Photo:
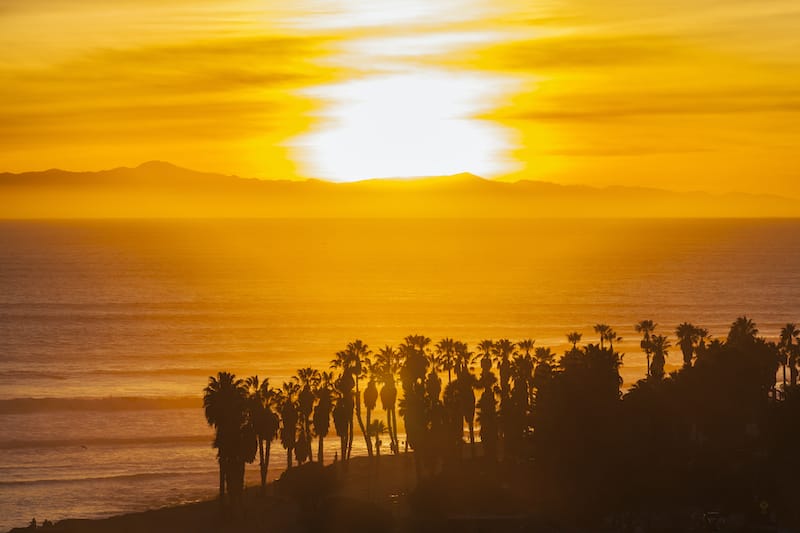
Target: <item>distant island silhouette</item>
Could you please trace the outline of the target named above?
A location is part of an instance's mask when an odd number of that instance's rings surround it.
[[[738,193],[676,192],[644,187],[593,187],[524,180],[511,183],[489,180],[467,173],[449,176],[367,180],[354,182],[336,183],[312,179],[301,181],[249,179],[190,170],[164,162],[152,161],[133,168],[124,167],[96,172],[72,172],[55,169],[38,172],[0,173],[0,194],[5,200],[1,218],[72,218],[213,217],[351,217],[540,218],[757,217],[800,217],[800,203],[793,199],[779,196]]]

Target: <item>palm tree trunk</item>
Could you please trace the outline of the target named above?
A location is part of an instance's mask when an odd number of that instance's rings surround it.
[[[394,432],[395,452],[397,454],[399,454],[399,441],[397,431],[397,425],[396,410],[394,405],[392,405],[391,410],[392,423],[392,427]]]
[[[259,452],[259,460],[261,481],[262,495],[265,491],[266,487],[266,468],[264,450],[264,440],[260,437],[258,438]]]
[[[371,458],[373,454],[372,449],[372,444],[370,439],[365,429],[361,414],[361,398],[358,384],[358,380],[356,380],[356,416],[361,432],[364,437],[367,449],[368,455]]]
[[[264,477],[265,481],[268,473],[268,468],[270,459],[271,441],[267,440],[265,444],[264,470]]]
[[[292,454],[293,448],[289,447],[287,449],[287,469],[293,468],[292,467]]]
[[[367,408],[366,411],[366,428],[369,429],[371,424],[371,409]],[[367,440],[369,440],[369,437],[367,437]]]
[[[468,421],[469,437],[470,441],[471,455],[474,460],[475,457],[475,443],[474,426],[474,422],[472,421]]]
[[[224,505],[225,481],[225,475],[223,461],[220,457],[218,461],[219,467],[219,493],[220,505]]]
[[[390,440],[390,451],[394,452],[395,446],[394,436],[392,428],[393,426],[391,420],[391,414],[390,410],[386,409],[385,411],[387,420],[387,430],[389,434]]]
[[[305,429],[307,448],[307,454],[309,462],[313,462],[312,443],[311,433],[310,426],[310,419],[306,417],[305,424]]]
[[[349,424],[347,445],[346,454],[346,459],[350,458],[354,436],[354,422],[352,414]]]
[[[318,439],[318,461],[320,464],[324,464],[323,461],[323,436],[319,434]]]

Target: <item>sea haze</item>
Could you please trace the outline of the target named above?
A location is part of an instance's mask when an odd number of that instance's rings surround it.
[[[473,349],[480,338],[536,338],[536,344],[564,352],[567,331],[581,331],[585,341],[594,341],[593,323],[610,323],[625,340],[617,347],[625,353],[622,373],[627,385],[644,376],[645,365],[632,324],[646,318],[658,322],[660,332],[671,334],[679,322],[690,321],[721,337],[735,318],[745,313],[756,321],[763,335],[774,339],[784,323],[800,320],[800,222],[792,220],[341,220],[155,220],[0,222],[0,427],[0,529],[23,525],[31,519],[102,516],[211,496],[217,486],[215,456],[200,405],[207,376],[220,370],[269,378],[275,386],[305,365],[325,368],[335,352],[357,337],[374,348],[399,342],[408,334],[423,333],[434,339],[448,336],[468,341]],[[285,464],[285,452],[275,443],[271,465],[274,476]],[[668,371],[681,362],[675,347],[668,357]],[[329,438],[329,460],[338,444]]]

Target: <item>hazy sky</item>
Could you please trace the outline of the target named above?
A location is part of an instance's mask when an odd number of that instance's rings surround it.
[[[366,1],[126,0],[0,0],[0,170],[20,171],[56,167],[78,170],[107,168],[158,159],[197,169],[271,178],[317,177],[339,180],[389,176],[430,175],[468,171],[488,177],[541,179],[564,183],[635,184],[681,190],[701,189],[776,192],[793,197],[800,159],[800,5],[794,0],[445,0]]]

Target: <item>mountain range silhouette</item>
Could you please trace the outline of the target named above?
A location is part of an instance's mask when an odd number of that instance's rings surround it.
[[[316,179],[300,180],[264,180],[190,170],[163,161],[150,161],[133,168],[123,167],[94,172],[74,172],[57,169],[20,173],[0,173],[0,197],[4,198],[0,218],[90,218],[215,217],[326,218],[331,217],[540,218],[759,217],[800,217],[800,208],[796,200],[776,195],[739,193],[677,192],[648,187],[564,185],[549,182],[523,180],[512,183],[485,179],[469,173],[441,176],[365,180],[356,182],[336,183]]]

